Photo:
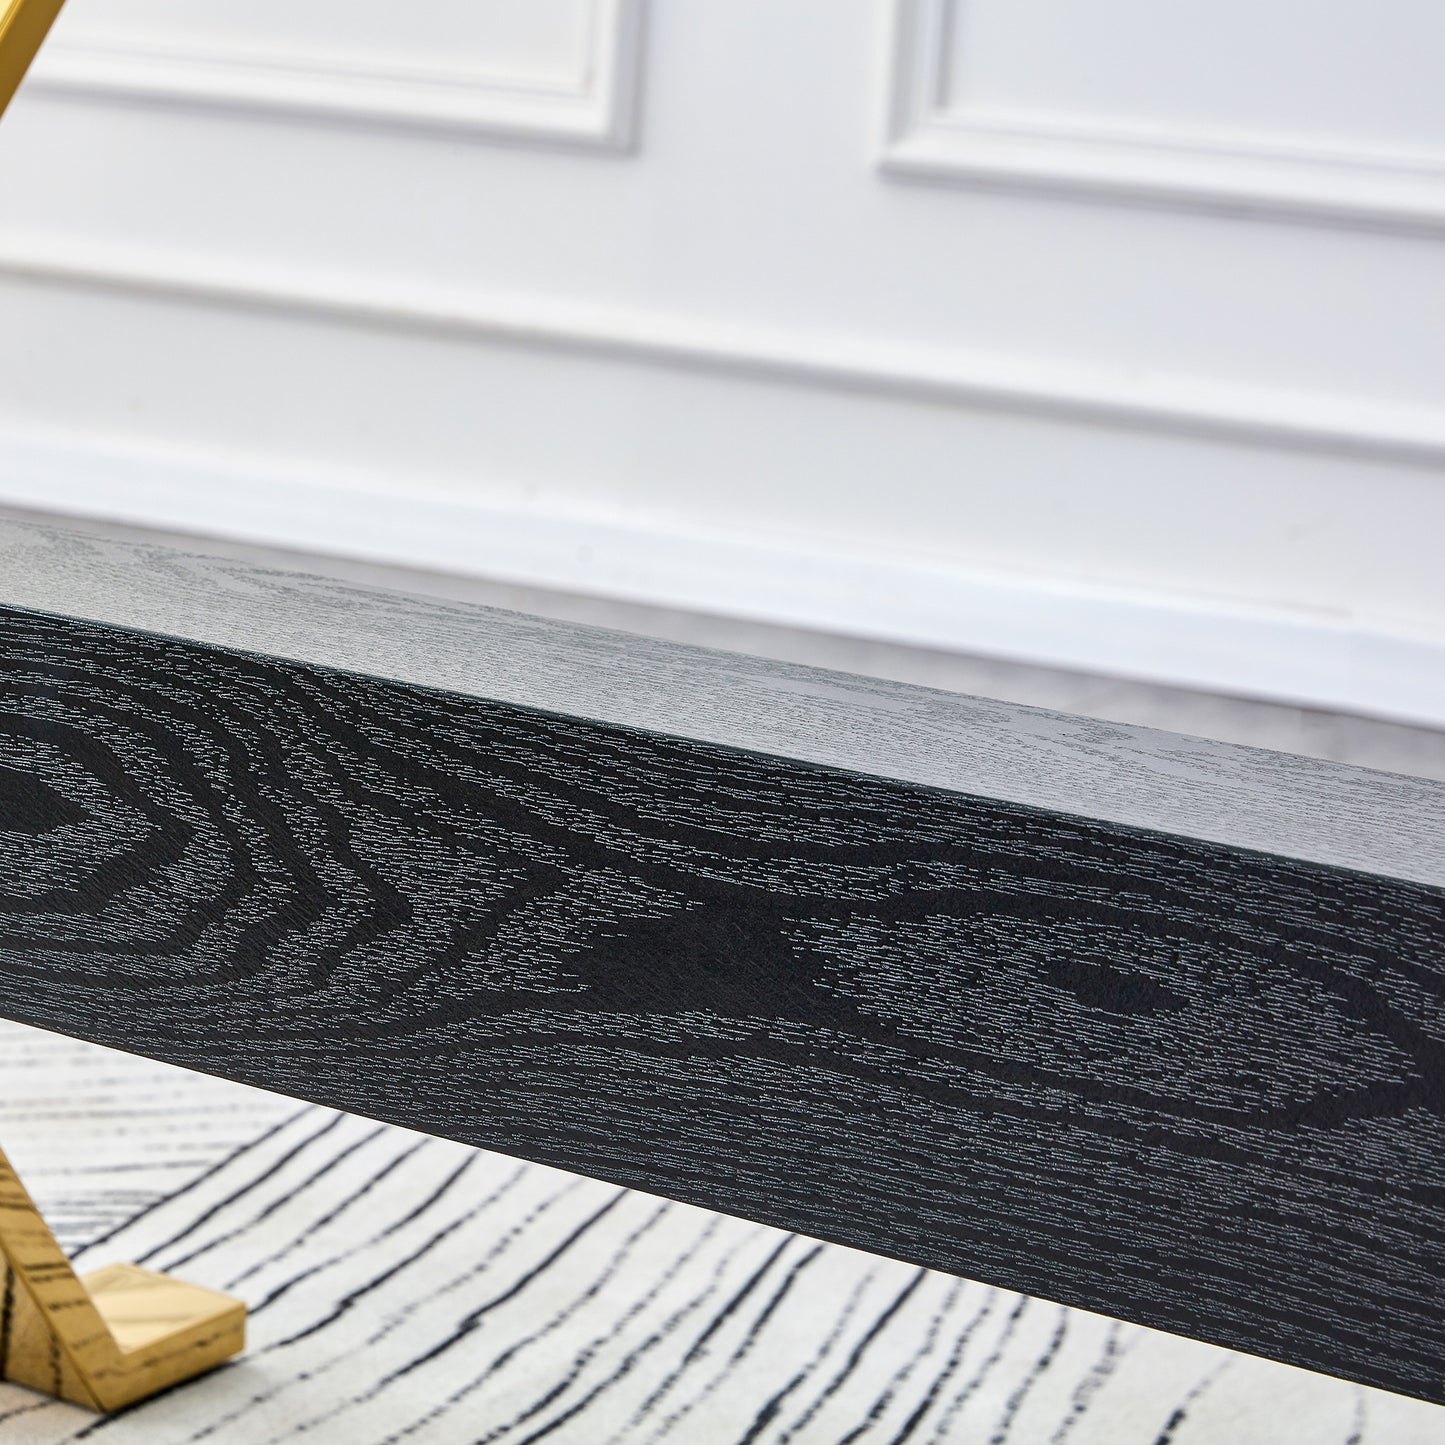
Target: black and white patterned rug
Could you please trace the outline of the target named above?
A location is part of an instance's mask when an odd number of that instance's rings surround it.
[[[299,1439],[347,1445],[525,1445],[546,1439],[556,1445],[958,1445],[1445,1445],[1445,1410],[456,1145],[0,1022],[0,1140],[82,1271],[127,1259],[239,1294],[252,1306],[249,1353],[240,1361],[107,1421],[0,1383],[0,1445],[43,1445],[96,1438],[106,1445],[259,1445]]]

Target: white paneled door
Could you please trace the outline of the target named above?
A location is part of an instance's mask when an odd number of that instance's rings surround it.
[[[1445,9],[1425,0],[504,0],[74,0],[0,131],[0,499],[1043,661],[1445,723]]]

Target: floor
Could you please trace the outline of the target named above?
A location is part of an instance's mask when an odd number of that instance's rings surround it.
[[[17,1026],[0,1022],[0,1138],[82,1271],[125,1259],[242,1295],[253,1309],[244,1359],[109,1420],[0,1383],[0,1445],[47,1445],[98,1438],[110,1445],[260,1445],[301,1439],[346,1445],[531,1445],[785,1445],[973,1445],[1442,1445],[1445,1410],[665,1201]]]

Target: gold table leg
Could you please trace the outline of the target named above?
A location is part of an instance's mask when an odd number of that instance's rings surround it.
[[[246,1305],[230,1296],[131,1265],[115,1264],[79,1278],[6,1158],[0,1150],[0,1378],[107,1413],[210,1369],[244,1349]]]
[[[4,111],[60,11],[64,0],[0,0],[0,115]]]

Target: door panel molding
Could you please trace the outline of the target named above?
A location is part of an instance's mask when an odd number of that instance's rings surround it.
[[[342,122],[460,131],[484,137],[549,142],[609,151],[628,151],[634,145],[645,0],[589,0],[584,62],[573,74],[545,80],[529,75],[461,68],[442,69],[401,59],[382,68],[337,58],[320,63],[301,56],[293,65],[264,54],[170,42],[160,36],[117,37],[111,34],[59,33],[35,66],[31,81],[36,89],[62,96],[135,100],[296,114]]]
[[[1207,140],[1156,130],[1054,120],[1026,123],[992,118],[949,96],[948,45],[957,27],[967,23],[963,0],[895,0],[881,167],[886,173],[918,179],[1037,190],[1056,195],[1093,196],[1153,205],[1195,205],[1324,223],[1363,224],[1410,230],[1445,228],[1445,156],[1428,159],[1386,150],[1300,147],[1262,136],[1246,143]]]

